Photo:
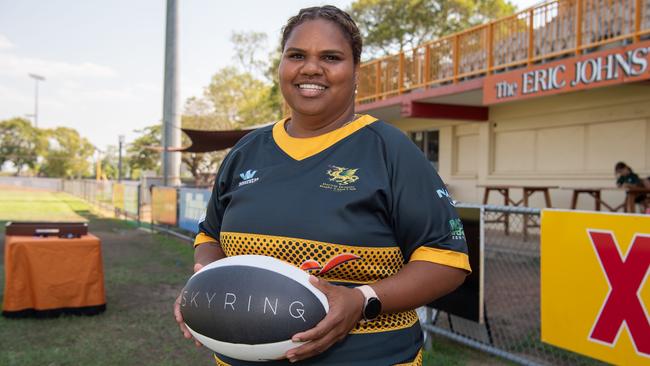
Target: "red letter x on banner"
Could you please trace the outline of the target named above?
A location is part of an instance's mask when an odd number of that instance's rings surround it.
[[[625,322],[637,351],[645,356],[650,356],[650,324],[648,316],[638,295],[639,290],[645,279],[650,265],[650,236],[635,235],[626,257],[621,256],[613,234],[609,232],[589,231],[588,232],[611,288],[590,335],[590,339],[612,345],[617,341],[618,335],[623,324]]]

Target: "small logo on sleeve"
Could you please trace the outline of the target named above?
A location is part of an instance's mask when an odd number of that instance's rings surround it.
[[[436,194],[437,192],[438,197],[442,199],[443,197],[447,197],[446,198],[452,206],[456,206],[456,202],[449,193],[446,189],[437,189]]]
[[[459,218],[457,218],[449,220],[449,224],[451,232],[452,239],[455,240],[464,240],[465,236],[463,227],[462,222]]]
[[[255,170],[248,170],[245,172],[239,174],[241,175],[239,175],[242,180],[239,184],[240,187],[245,185],[254,183],[258,181],[259,179],[260,178],[254,176],[258,172]]]

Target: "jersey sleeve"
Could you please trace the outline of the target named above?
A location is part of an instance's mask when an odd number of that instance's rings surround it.
[[[391,190],[390,200],[391,220],[394,232],[405,259],[409,261],[426,261],[463,269],[471,273],[467,247],[461,221],[454,207],[454,202],[444,184],[431,164],[409,139],[404,138],[396,143],[397,147],[388,158]]]

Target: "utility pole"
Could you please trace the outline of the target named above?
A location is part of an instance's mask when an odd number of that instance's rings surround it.
[[[35,80],[35,95],[34,116],[34,127],[38,128],[38,85],[39,81],[44,81],[45,79],[43,76],[35,74],[30,73],[29,76]]]
[[[180,186],[180,171],[181,159],[180,152],[172,152],[168,149],[175,147],[179,147],[181,138],[180,123],[180,116],[178,112],[178,95],[179,93],[178,82],[178,5],[177,0],[167,0],[166,27],[165,56],[164,86],[163,119],[163,182],[165,186]]]

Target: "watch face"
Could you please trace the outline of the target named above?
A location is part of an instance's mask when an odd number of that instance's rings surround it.
[[[381,311],[381,303],[378,299],[373,297],[369,299],[364,310],[364,317],[366,320],[370,320],[374,319],[378,317]]]

